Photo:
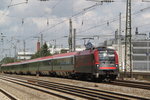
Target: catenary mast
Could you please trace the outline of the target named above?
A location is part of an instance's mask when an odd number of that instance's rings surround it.
[[[132,49],[131,36],[132,38],[131,29],[131,0],[127,0],[126,15],[126,25],[125,40],[125,70],[124,71],[126,76],[126,72],[129,71],[130,71],[130,77],[132,77]]]

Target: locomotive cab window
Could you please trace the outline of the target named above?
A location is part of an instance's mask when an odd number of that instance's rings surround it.
[[[114,51],[99,51],[99,55],[101,63],[102,62],[106,62],[106,61],[110,63],[114,63],[115,59],[115,56]]]

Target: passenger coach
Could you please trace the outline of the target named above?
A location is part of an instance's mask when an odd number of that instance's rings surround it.
[[[107,79],[108,80],[115,80],[118,74],[118,56],[115,50],[106,48],[102,48],[100,47],[94,49],[86,50],[78,52],[73,52],[61,54],[34,59],[20,62],[11,63],[7,64],[3,64],[1,67],[1,71],[4,73],[26,74],[33,74],[42,75],[40,74],[46,75],[57,76],[73,78],[90,79],[90,80],[93,79],[103,80]]]

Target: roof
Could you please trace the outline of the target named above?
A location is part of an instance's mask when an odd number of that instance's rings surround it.
[[[94,52],[92,51],[94,50],[83,50],[85,51],[78,52],[78,56],[81,55],[88,55]]]
[[[49,56],[38,58],[24,61],[11,63],[6,64],[2,64],[2,66],[6,66],[17,65],[30,63],[37,62],[45,61],[49,60],[54,59],[66,58],[71,57],[77,54],[77,52],[70,52],[71,53],[56,54],[58,55]]]

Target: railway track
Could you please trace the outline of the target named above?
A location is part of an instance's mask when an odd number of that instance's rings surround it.
[[[17,100],[17,98],[5,91],[6,90],[0,89],[0,93],[1,93],[7,97],[8,99],[13,100]]]
[[[112,99],[119,100],[132,100],[130,99],[135,100],[149,100],[149,99],[141,97],[134,96],[125,94],[118,93],[107,91],[94,89],[71,85],[58,83],[54,82],[39,80],[35,79],[22,77],[18,76],[1,76],[0,79],[7,81],[12,82],[16,84],[23,85],[27,87],[32,87],[28,85],[31,85],[41,87],[47,89],[53,90],[58,92],[67,94],[68,96],[67,96],[68,98],[63,98],[66,99],[75,99],[73,98],[69,98],[69,96],[70,95],[78,97],[78,98],[87,99],[97,100],[99,99],[114,100]],[[35,87],[34,88],[35,90]]]
[[[39,91],[45,93],[55,96],[61,99],[70,100],[75,100],[66,96],[60,95],[56,93],[51,92],[40,88],[35,87],[33,87],[37,85],[35,85],[30,83],[24,82],[26,81],[14,79],[9,77],[10,78],[6,77],[3,77],[3,79],[0,75],[0,79],[13,83],[15,83],[15,84],[23,86],[29,88]],[[31,87],[31,85],[32,85],[32,86]]]
[[[108,84],[120,86],[130,87],[135,88],[143,89],[150,90],[150,83],[146,82],[139,82],[133,81],[121,80],[117,80],[115,81],[110,82],[112,83],[108,83]]]

